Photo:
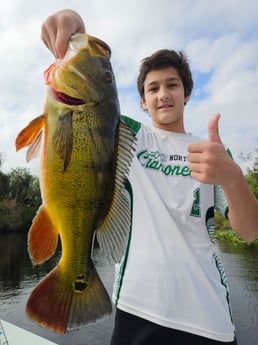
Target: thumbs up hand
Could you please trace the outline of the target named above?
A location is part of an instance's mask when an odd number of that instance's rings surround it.
[[[214,142],[222,144],[219,133],[219,124],[220,114],[215,114],[210,120],[208,124],[208,142]]]
[[[219,125],[220,114],[215,114],[210,120],[208,126],[208,141],[193,143],[188,146],[188,153],[187,157],[192,177],[200,182],[207,184],[219,184],[223,186],[228,183],[232,180],[232,173],[235,169],[236,165],[227,152],[221,141],[219,133]]]
[[[250,189],[241,169],[228,154],[223,145],[220,138],[218,126],[220,115],[216,114],[210,119],[208,126],[208,141],[193,143],[188,146],[188,153],[187,158],[192,178],[202,183],[215,185],[216,184],[221,186],[225,194],[229,210],[227,215],[231,225],[232,229],[236,231],[238,235],[247,241],[252,241],[256,239],[258,235],[258,203],[256,198]]]

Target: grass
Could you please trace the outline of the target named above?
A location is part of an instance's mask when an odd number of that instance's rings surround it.
[[[229,229],[221,229],[219,230],[215,230],[214,234],[214,238],[215,240],[226,241],[231,243],[235,245],[239,245],[251,247],[257,247],[258,250],[258,239],[250,243],[242,239],[233,231]]]

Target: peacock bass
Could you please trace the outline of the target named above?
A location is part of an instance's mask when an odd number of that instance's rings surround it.
[[[28,249],[33,264],[41,264],[55,253],[59,236],[61,241],[62,253],[59,263],[33,290],[27,302],[26,311],[28,316],[41,325],[61,333],[78,328],[88,323],[93,322],[111,313],[112,308],[109,296],[91,260],[93,242],[95,233],[101,249],[116,262],[120,261],[125,249],[130,229],[131,216],[129,203],[123,191],[124,181],[130,165],[135,138],[133,132],[120,120],[120,111],[115,81],[110,60],[111,50],[105,42],[92,36],[81,34],[75,34],[70,39],[66,56],[53,64],[45,71],[46,89],[46,96],[43,114],[30,122],[16,137],[16,150],[29,146],[26,156],[28,162],[40,153],[40,183],[42,203],[34,219],[28,234]]]

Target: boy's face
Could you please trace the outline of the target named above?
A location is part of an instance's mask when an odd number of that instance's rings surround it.
[[[150,71],[147,75],[144,84],[144,98],[141,100],[143,109],[148,111],[152,119],[154,127],[169,131],[181,133],[185,133],[183,117],[184,109],[184,104],[189,100],[190,96],[185,97],[184,92],[184,87],[181,79],[176,69],[171,67]]]

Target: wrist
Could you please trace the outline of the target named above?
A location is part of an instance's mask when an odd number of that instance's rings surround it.
[[[241,169],[236,163],[232,161],[233,165],[231,169],[229,169],[228,173],[228,177],[223,180],[221,184],[221,186],[223,189],[225,193],[237,192],[240,186],[246,183],[245,178]]]

